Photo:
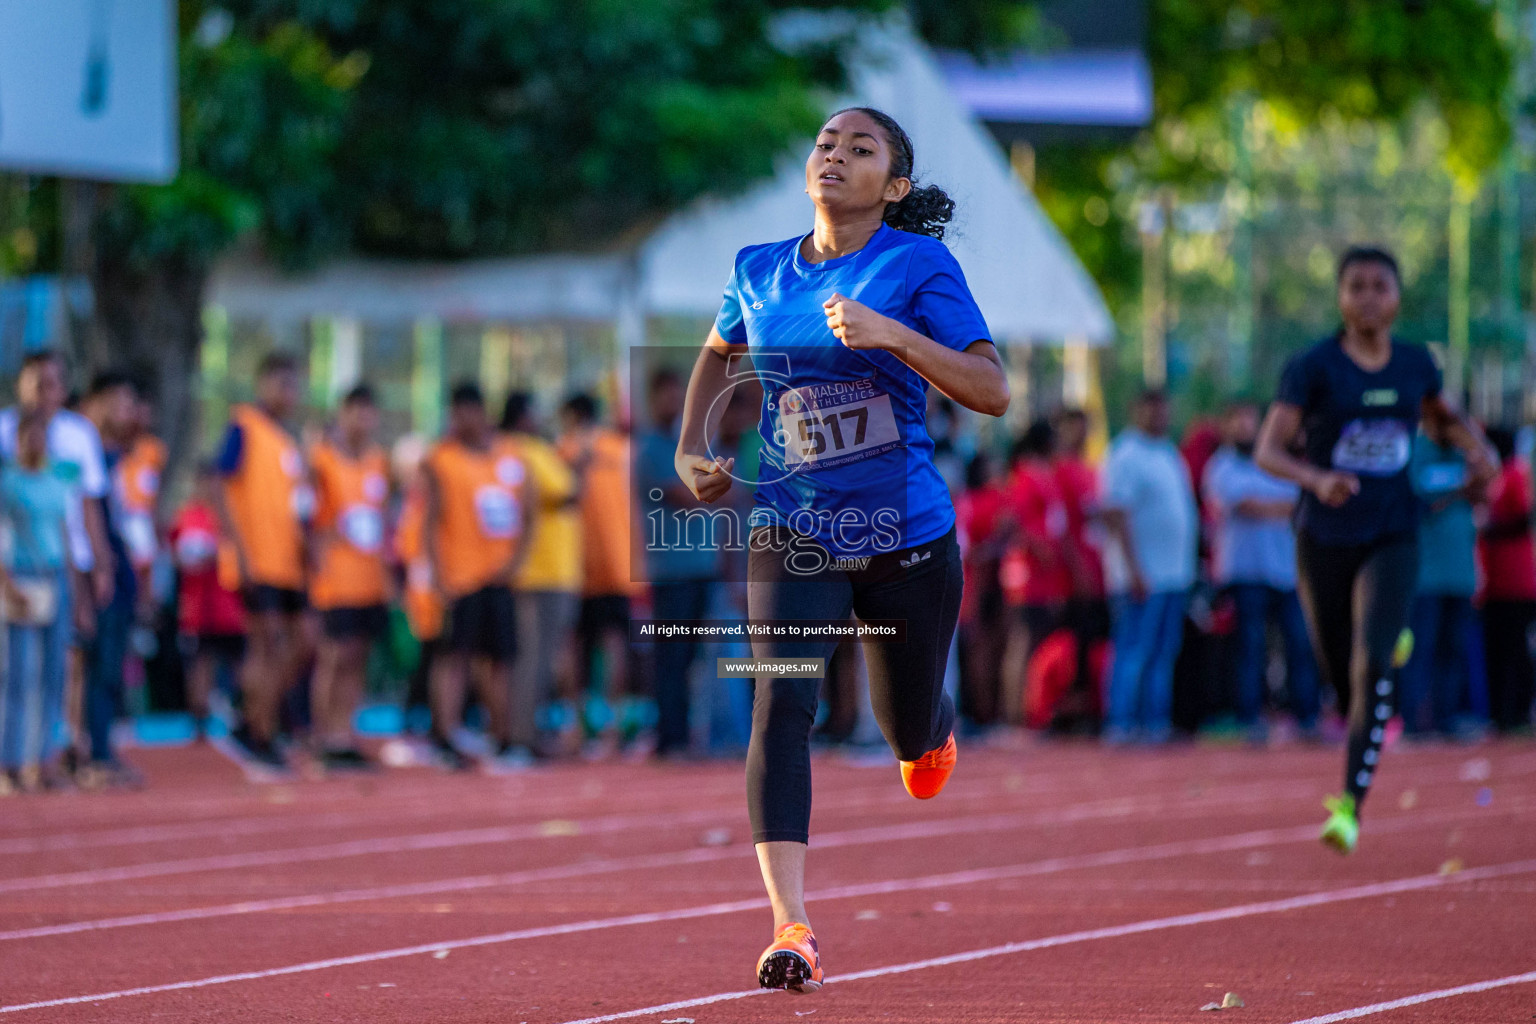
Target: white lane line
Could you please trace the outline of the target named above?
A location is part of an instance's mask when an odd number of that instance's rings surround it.
[[[756,855],[752,844],[731,845],[622,858],[604,858],[543,868],[293,896],[32,927],[0,932],[0,941],[13,941],[128,927],[153,925],[372,900],[437,895],[528,884],[632,870],[652,870]],[[1133,812],[1153,810],[1134,801],[1118,800],[1062,812],[1044,812],[946,819],[821,834],[813,838],[813,845],[819,849],[1079,822],[1132,816]]]
[[[603,858],[551,867],[283,897],[44,925],[0,932],[0,942],[33,939],[131,927],[148,926],[376,900],[450,894],[636,870],[654,870],[756,855],[750,843],[731,846],[677,851],[626,858]],[[813,835],[812,846],[818,849],[976,833],[1157,814],[1165,820],[1174,814],[1154,803],[1117,799],[1062,811],[955,818]],[[1479,810],[1388,818],[1375,826],[1383,832],[1484,816],[1488,812]],[[1202,807],[1186,809],[1203,813],[1211,807],[1208,800]]]
[[[314,846],[204,856],[0,880],[0,896],[4,894],[204,872],[307,863],[358,856],[421,851],[570,836],[570,827],[583,836],[734,821],[741,812],[736,809],[703,809],[675,814],[625,815],[571,822],[550,821],[358,840]],[[1136,812],[1168,816],[1170,805],[1161,801],[1119,797],[1084,806],[1095,808],[1128,808]],[[1241,799],[1209,793],[1189,800],[1175,801],[1171,806],[1197,815],[1215,806],[1252,802],[1246,797]],[[1074,820],[1051,817],[1050,822]]]
[[[618,815],[588,819],[528,821],[511,824],[398,837],[382,837],[318,846],[187,858],[0,880],[0,894],[34,889],[84,885],[178,874],[357,856],[570,835],[572,826],[582,836],[633,830],[645,830],[738,820],[741,816],[740,799],[715,809],[694,807],[682,812]],[[266,831],[261,826],[272,819],[246,819],[225,830],[223,823],[202,823],[184,826],[184,835],[161,834],[145,835],[156,826],[118,831],[114,836],[126,842],[150,842],[203,835],[228,835]],[[286,831],[314,830],[347,822],[378,821],[378,810],[362,815],[337,816],[329,820],[299,819],[280,828]],[[892,786],[849,801],[850,808],[866,811],[881,809],[879,805],[911,802],[904,793],[887,801]],[[58,849],[121,843],[77,841],[86,837],[63,837]],[[994,793],[973,793],[956,802],[996,801]],[[43,852],[40,848],[29,846],[25,852]],[[1123,797],[1116,800],[1122,804],[1132,801]]]
[[[255,835],[272,832],[311,831],[377,822],[379,811],[375,810],[287,813],[279,811],[251,816],[137,826],[26,837],[0,838],[0,855],[23,855],[68,850],[180,841],[193,838]],[[1180,792],[1184,799],[1195,802],[1217,798],[1258,801],[1299,795],[1292,782],[1257,781],[1253,782],[1212,782]],[[817,801],[822,813],[839,808],[867,810],[873,805],[902,805],[910,800],[896,787],[881,785],[834,792]],[[495,799],[516,797],[517,811],[525,825],[545,816],[569,817],[569,799],[564,797],[543,802],[531,801],[519,790],[490,789],[479,795]],[[442,799],[412,793],[409,807],[394,799],[389,805],[389,817],[398,823],[403,817],[430,817],[444,814]],[[1029,790],[1081,779],[1080,769],[1063,769],[1068,778],[1058,778],[1055,773],[1023,771],[1023,779]],[[723,800],[720,815],[739,814],[739,796],[733,791],[700,795]],[[955,792],[954,800],[997,800],[998,793],[985,789]],[[514,777],[520,781],[545,783],[559,781],[559,775],[540,773]],[[1439,766],[1439,778],[1420,785],[1454,784],[1445,766]],[[1495,779],[1522,772],[1505,770],[1504,763],[1520,759],[1504,758],[1494,773]],[[1411,772],[1428,770],[1427,765],[1404,765]],[[689,809],[687,813],[701,810],[697,799]],[[659,821],[655,814],[648,821]]]
[[[768,907],[767,898],[758,897],[664,911],[650,912],[544,926],[313,961],[262,970],[237,973],[96,994],[1,1006],[0,1013],[107,1000],[163,992],[185,990],[415,956],[445,950],[481,947],[531,939],[732,914]],[[1206,854],[1295,841],[1315,841],[1315,828],[1311,825],[1283,830],[1267,830],[1145,847],[1133,847],[1073,857],[1063,857],[1014,865],[835,887],[806,893],[808,902],[857,898],[1054,873],[1072,869],[1158,860],[1185,855]],[[1471,869],[1452,876],[1424,876],[1432,882],[1471,880],[1519,870],[1536,870],[1536,860],[1496,868]],[[1302,896],[1282,903],[1315,900],[1330,901],[1330,893]],[[1424,879],[1409,879],[1410,888],[1423,886]]]
[[[79,886],[201,872],[296,864],[358,856],[445,849],[534,839],[572,836],[571,823],[543,823],[479,828],[350,841],[306,847],[216,855],[0,880],[0,894]],[[658,816],[633,815],[594,821],[576,826],[587,836],[656,826]],[[672,817],[666,824],[677,826],[719,821],[724,815],[722,811],[701,811]]]
[[[1331,1024],[1443,999],[1516,985],[1536,983],[1536,971],[1483,981],[1450,988],[1432,991],[1297,1021],[1292,1024]]]
[[[1062,934],[833,976],[826,984],[852,982],[1055,947],[1277,913],[1354,900],[1385,896],[1510,874],[1536,871],[1536,859],[1461,872],[1454,875],[1426,875],[1288,898]],[[600,1024],[756,996],[766,991],[754,988],[565,1022],[563,1024]],[[1363,1014],[1347,1010],[1341,1015],[1314,1018],[1298,1024],[1321,1024]],[[1393,1004],[1377,1004],[1383,1008],[1412,1004],[1406,999]],[[1461,990],[1447,990],[1444,995],[1476,990],[1474,985]],[[1535,973],[1520,978],[1536,979]],[[1423,1002],[1426,997],[1409,997]]]

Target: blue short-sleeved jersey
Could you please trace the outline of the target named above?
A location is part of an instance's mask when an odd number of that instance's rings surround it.
[[[1426,347],[1393,341],[1389,362],[1379,371],[1365,371],[1346,354],[1337,336],[1325,339],[1291,358],[1283,373],[1276,401],[1301,408],[1307,460],[1319,468],[1352,473],[1360,480],[1360,492],[1335,509],[1325,505],[1311,492],[1303,492],[1297,515],[1297,527],[1319,544],[1358,545],[1415,532],[1418,524],[1418,507],[1408,469],[1412,447],[1424,400],[1441,394],[1441,374]]]
[[[857,556],[915,546],[942,536],[954,525],[954,510],[948,491],[933,463],[933,443],[926,430],[926,381],[891,352],[848,350],[827,326],[823,302],[838,292],[956,351],[992,338],[955,259],[940,240],[881,226],[860,251],[813,265],[799,255],[804,236],[741,250],[715,326],[724,341],[747,345],[765,392],[759,427],[763,445],[752,523],[778,523],[819,540],[835,556]]]

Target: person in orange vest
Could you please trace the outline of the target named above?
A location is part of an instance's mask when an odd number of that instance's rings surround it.
[[[622,740],[622,713],[616,706],[638,676],[636,652],[629,639],[631,600],[637,590],[632,566],[634,542],[629,440],[622,432],[599,424],[595,399],[584,393],[570,396],[560,408],[561,434],[557,448],[573,469],[579,483],[583,561],[582,600],[578,616],[577,633],[579,651],[578,686],[586,701],[585,716],[587,729],[593,737],[584,754],[592,760],[617,754]],[[604,679],[594,684],[598,651],[601,655]]]
[[[141,595],[150,593],[149,573],[159,548],[160,535],[156,518],[161,479],[167,460],[167,449],[163,442],[152,434],[153,406],[141,395],[135,395],[130,434],[124,439],[123,454],[117,465],[114,483],[123,517],[121,531],[133,567],[139,578]]]
[[[258,372],[255,404],[235,406],[217,458],[224,481],[219,511],[227,543],[220,557],[220,574],[225,586],[242,592],[247,611],[248,648],[241,675],[243,722],[231,735],[244,755],[262,767],[282,769],[287,765],[275,745],[281,699],[310,658],[310,642],[303,623],[306,609],[306,524],[312,511],[313,495],[307,481],[301,449],[284,423],[297,409],[299,393],[298,363],[286,353],[272,353],[263,360]]]
[[[466,672],[472,676],[489,718],[489,731],[496,748],[495,767],[516,767],[522,760],[512,742],[509,708],[512,666],[517,653],[516,610],[512,584],[522,567],[538,516],[537,489],[515,442],[494,432],[479,385],[464,382],[451,391],[448,435],[431,451],[422,470],[427,498],[425,534],[433,581],[446,608],[445,635],[432,668],[433,740],[446,765],[459,770],[470,765],[450,737],[462,714]]]
[[[346,394],[338,411],[336,437],[318,442],[310,452],[309,464],[315,499],[312,545],[311,603],[322,615],[322,629],[311,693],[312,725],[322,766],[328,770],[366,769],[372,765],[356,745],[351,723],[364,688],[367,658],[372,643],[387,628],[391,583],[385,560],[386,511],[391,491],[387,455],[376,440],[379,417],[374,392],[368,384],[359,384]]]

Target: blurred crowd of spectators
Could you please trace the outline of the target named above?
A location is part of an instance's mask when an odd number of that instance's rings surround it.
[[[17,406],[0,412],[0,520],[3,548],[4,675],[0,679],[0,791],[140,785],[143,779],[117,748],[128,711],[185,711],[192,740],[212,742],[252,773],[368,771],[423,761],[454,770],[514,771],[553,757],[739,755],[749,731],[751,681],[715,679],[713,657],[746,655],[743,645],[632,641],[632,619],[743,619],[745,551],[647,543],[648,533],[696,505],[672,468],[685,381],[658,369],[642,382],[633,423],[620,423],[586,394],[571,395],[545,420],[533,395],[513,393],[495,420],[473,382],[453,389],[443,438],[406,437],[383,449],[373,394],[364,383],[347,393],[324,425],[298,424],[298,365],[279,354],[263,363],[254,403],[236,408],[216,454],[198,465],[183,495],[160,494],[167,450],[149,431],[155,412],[131,378],[104,373],[72,397],[63,360],[39,352],[20,371]],[[937,462],[954,492],[967,586],[948,679],[972,738],[1021,727],[1058,735],[1098,736],[1104,744],[1160,744],[1200,732],[1234,735],[1257,747],[1287,738],[1322,743],[1337,734],[1331,689],[1320,680],[1297,597],[1292,513],[1298,492],[1253,464],[1261,408],[1237,401],[1216,422],[1196,421],[1175,444],[1166,395],[1147,391],[1098,461],[1090,416],[1071,408],[1030,424],[1005,451],[979,450],[951,404],[935,395],[929,410]],[[1458,451],[1428,433],[1415,440],[1411,475],[1424,510],[1415,653],[1404,671],[1397,713],[1405,737],[1474,741],[1491,732],[1530,733],[1536,597],[1529,454],[1509,429],[1488,428],[1504,470],[1486,491],[1470,486]],[[846,643],[830,662],[817,734],[827,744],[876,740],[862,697],[858,646]],[[719,446],[749,483],[757,460],[756,403],[743,389],[721,419]],[[362,709],[383,723],[384,744],[356,732]],[[752,488],[732,489],[726,506],[746,520]]]

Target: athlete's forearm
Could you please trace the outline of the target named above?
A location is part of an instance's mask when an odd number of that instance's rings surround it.
[[[744,346],[731,346],[712,330],[695,363],[686,393],[677,450],[679,454],[699,454],[705,451],[724,411],[724,403],[718,402],[730,384],[729,357],[745,350]]]
[[[1443,431],[1447,439],[1473,462],[1498,464],[1491,457],[1488,443],[1480,430],[1463,415],[1449,407],[1442,398],[1427,400],[1424,411],[1425,418],[1435,420]]]
[[[1270,410],[1263,423],[1254,455],[1254,462],[1259,468],[1272,476],[1293,482],[1305,490],[1313,492],[1321,472],[1317,467],[1290,454],[1289,449],[1301,427],[1301,410],[1294,406],[1285,405],[1277,402]]]
[[[899,358],[943,394],[966,408],[991,416],[1001,416],[1007,411],[1011,398],[1006,376],[995,348],[990,342],[978,340],[962,351],[947,347],[893,320],[888,341],[883,347]]]
[[[441,568],[442,563],[438,536],[441,517],[441,495],[435,475],[429,467],[423,466],[421,479],[425,494],[426,504],[423,520],[423,548],[431,578],[433,587],[439,591],[443,591]]]
[[[247,582],[244,578],[247,562],[247,558],[242,538],[234,523],[222,485],[214,488],[213,503],[222,536],[229,542],[235,552],[242,578],[241,583]]]

